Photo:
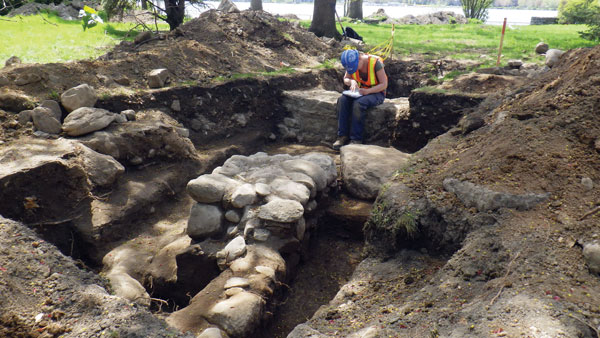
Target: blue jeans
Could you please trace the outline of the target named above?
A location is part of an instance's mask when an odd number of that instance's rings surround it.
[[[379,92],[362,96],[358,98],[354,98],[344,95],[339,98],[337,102],[338,126],[338,137],[343,136],[349,136],[351,140],[363,141],[364,124],[366,116],[366,112],[369,108],[383,103],[385,96],[383,92]]]

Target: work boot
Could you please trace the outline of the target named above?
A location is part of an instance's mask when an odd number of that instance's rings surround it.
[[[337,151],[341,149],[340,148],[348,142],[348,137],[346,136],[339,136],[335,142],[333,143],[332,148]]]
[[[363,144],[362,140],[352,140],[351,139],[350,144]]]

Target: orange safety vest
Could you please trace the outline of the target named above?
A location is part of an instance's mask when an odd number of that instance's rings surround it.
[[[383,61],[378,57],[373,55],[369,55],[367,73],[367,80],[363,81],[359,74],[359,69],[351,75],[354,80],[356,80],[360,87],[364,87],[369,88],[375,86],[379,83],[377,77],[375,69],[376,63],[378,59],[383,65]]]

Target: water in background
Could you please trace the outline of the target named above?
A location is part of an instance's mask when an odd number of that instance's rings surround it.
[[[462,8],[457,6],[410,6],[363,3],[363,15],[366,17],[376,12],[379,8],[383,8],[389,17],[398,18],[408,15],[419,15],[428,14],[440,11],[451,11],[455,13],[463,15]],[[531,17],[557,17],[557,10],[531,10],[509,9],[489,9],[487,24],[498,25],[502,24],[504,17],[509,25],[529,25]],[[269,3],[263,2],[263,10],[273,14],[294,14],[301,19],[306,20],[312,19],[313,9],[313,3],[300,3],[296,4],[276,3]],[[186,11],[190,17],[197,17],[200,13],[207,9],[198,9],[188,5]],[[233,2],[241,11],[250,8],[250,2]],[[219,2],[217,1],[206,1],[210,8],[218,8]],[[341,15],[343,12],[343,4],[336,5],[337,13]]]

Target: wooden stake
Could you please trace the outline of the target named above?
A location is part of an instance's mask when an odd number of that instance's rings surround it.
[[[503,43],[507,19],[508,18],[504,18],[503,25],[500,42],[499,49],[496,66],[497,68],[500,64],[500,60],[502,52]]]

